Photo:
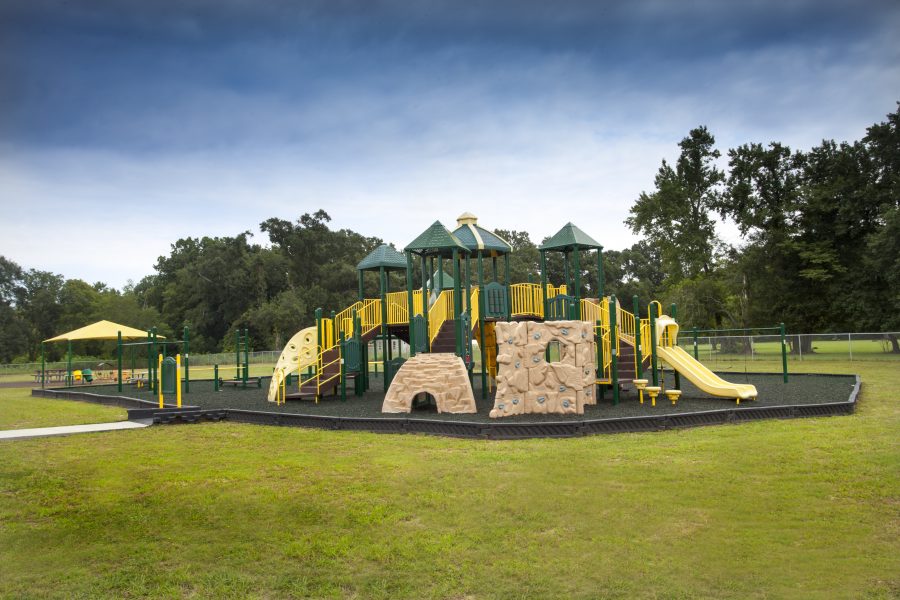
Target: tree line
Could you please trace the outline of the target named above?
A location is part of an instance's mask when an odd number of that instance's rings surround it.
[[[637,294],[644,305],[653,298],[676,305],[684,328],[760,327],[784,322],[792,332],[893,331],[900,329],[900,105],[885,121],[871,125],[862,139],[852,142],[825,141],[810,150],[794,150],[779,142],[750,142],[720,153],[712,132],[700,125],[678,143],[680,153],[673,165],[663,159],[651,191],[639,194],[625,223],[641,240],[625,250],[604,250],[605,291],[627,301]],[[248,230],[234,236],[179,239],[156,263],[153,273],[121,290],[22,267],[0,255],[0,362],[35,360],[42,340],[103,318],[141,328],[155,327],[169,337],[189,325],[194,353],[232,349],[234,329],[248,327],[255,349],[279,349],[294,332],[310,324],[316,306],[339,310],[357,299],[357,262],[383,241],[347,229],[331,230],[328,212],[320,210],[292,222],[272,217],[259,225],[269,246],[254,243]],[[512,282],[539,281],[539,245],[526,232],[497,229],[496,233],[511,243],[510,272]],[[599,284],[595,261],[584,258],[582,277],[586,295],[596,294]],[[550,280],[560,284],[564,276],[561,256],[549,254],[548,268]],[[733,222],[740,234],[739,244],[725,243],[721,233],[724,222]],[[364,281],[367,298],[377,295],[377,277],[369,273]],[[97,355],[109,352],[109,344],[86,344],[83,353]],[[406,285],[397,274],[391,279],[393,290]],[[50,359],[62,354],[63,347],[50,347]],[[419,272],[414,274],[414,285],[421,285]]]

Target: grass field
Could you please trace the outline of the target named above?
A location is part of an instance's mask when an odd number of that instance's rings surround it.
[[[830,363],[799,368],[861,373],[864,382],[858,413],[848,417],[763,422],[657,433],[598,436],[578,439],[495,442],[262,427],[226,423],[164,427],[72,437],[0,443],[0,595],[7,597],[174,597],[449,598],[891,598],[900,596],[900,404],[897,400],[900,372],[875,363]],[[14,404],[1,403],[0,418],[9,420]]]
[[[78,402],[62,402],[55,400],[30,397],[30,388],[0,388],[0,430],[44,427],[118,421],[127,418],[126,409]]]

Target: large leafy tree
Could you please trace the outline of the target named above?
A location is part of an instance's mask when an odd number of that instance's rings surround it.
[[[714,163],[721,155],[714,147],[715,139],[705,126],[693,129],[678,145],[681,151],[674,168],[664,159],[655,178],[655,192],[642,192],[630,211],[631,215],[626,222],[634,232],[643,235],[646,240],[658,247],[664,271],[669,283],[712,273],[718,244],[712,213],[719,205],[724,174]]]

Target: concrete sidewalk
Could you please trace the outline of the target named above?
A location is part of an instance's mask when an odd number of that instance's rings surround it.
[[[125,421],[105,423],[39,428],[11,430],[0,431],[0,441],[5,440],[23,439],[95,432],[111,431],[143,428],[152,424],[152,419]]]

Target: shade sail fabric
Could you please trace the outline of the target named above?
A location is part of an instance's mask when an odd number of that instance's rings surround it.
[[[148,332],[104,320],[92,324],[57,336],[43,341],[48,342],[68,341],[87,340],[116,340],[120,331],[123,339],[145,339]],[[162,339],[166,339],[158,334],[157,338]]]

